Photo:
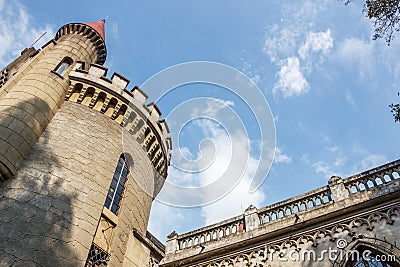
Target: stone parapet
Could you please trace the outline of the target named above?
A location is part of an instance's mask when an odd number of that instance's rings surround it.
[[[169,130],[165,120],[159,120],[161,113],[157,106],[153,103],[145,104],[147,96],[140,88],[136,86],[131,90],[126,90],[130,80],[117,73],[112,74],[111,79],[106,77],[108,69],[100,65],[92,64],[86,70],[83,62],[77,62],[69,76],[71,83],[67,93],[65,99],[69,101],[78,103],[100,112],[104,114],[128,130],[131,135],[142,147],[146,152],[156,171],[165,178],[167,175],[167,168],[170,162],[170,152],[172,148],[172,143],[169,135]]]
[[[344,179],[337,177],[332,177],[328,185],[277,203],[258,209],[251,205],[244,214],[206,227],[183,234],[170,235],[167,241],[166,256],[160,266],[173,266],[178,262],[183,266],[215,266],[204,264],[197,264],[213,257],[221,257],[220,264],[226,257],[222,256],[228,251],[241,250],[247,243],[266,248],[265,242],[276,241],[278,245],[273,249],[278,251],[288,247],[300,248],[300,244],[308,241],[301,239],[308,236],[312,242],[316,242],[321,231],[315,229],[315,225],[323,223],[324,227],[329,224],[333,225],[326,234],[338,225],[338,220],[343,220],[353,228],[370,220],[374,221],[373,217],[365,215],[367,219],[360,220],[347,217],[350,212],[356,214],[372,208],[384,205],[395,205],[384,212],[399,215],[400,179],[400,160],[398,160]],[[223,229],[241,223],[245,223],[245,227],[231,235],[224,235]],[[283,242],[282,236],[289,234],[293,243]],[[312,235],[299,234],[308,229],[314,229]],[[258,251],[254,246],[251,251]],[[294,234],[300,235],[295,239]],[[258,217],[259,221],[253,219]],[[218,261],[209,261],[214,263]],[[199,238],[203,236],[207,238]]]

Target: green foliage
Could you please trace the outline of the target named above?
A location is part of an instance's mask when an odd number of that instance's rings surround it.
[[[400,31],[400,10],[399,3],[400,5],[400,0],[366,0],[364,6],[363,11],[373,24],[375,29],[373,30],[375,31],[373,37],[374,40],[384,38],[389,46],[391,42],[395,31]],[[349,4],[353,0],[344,0],[345,5]]]
[[[374,26],[374,31],[373,40],[384,38],[389,46],[392,40],[394,32],[400,31],[400,0],[366,0],[363,11],[369,19],[370,19]],[[393,103],[389,105],[392,114],[394,118],[395,122],[400,122],[400,104],[395,104]],[[352,0],[344,0],[345,4],[349,4]]]
[[[393,33],[400,30],[399,26],[400,18],[399,0],[366,0],[364,7],[364,11],[369,19],[371,20],[374,25],[375,31],[373,38],[374,40],[384,38],[389,46],[393,37]]]
[[[400,122],[400,104],[392,104],[394,103],[390,104],[389,106],[391,109],[391,111],[394,117],[395,122]],[[399,96],[399,93],[398,94]]]

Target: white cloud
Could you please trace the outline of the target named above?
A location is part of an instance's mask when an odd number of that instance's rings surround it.
[[[338,151],[338,147],[336,146],[329,146],[331,147],[326,147],[326,151],[327,150],[331,152],[334,153]]]
[[[347,160],[347,157],[346,156],[343,156],[336,158],[335,162],[332,164],[336,167],[340,167],[344,165]]]
[[[321,141],[324,143],[330,143],[332,142],[331,138],[327,135],[323,133],[321,135]]]
[[[172,230],[178,230],[177,227],[181,221],[185,220],[185,218],[182,210],[178,208],[172,207],[164,204],[157,201],[153,201],[149,220],[148,229],[153,235],[157,237],[160,241],[165,242],[166,237]],[[164,219],[168,217],[168,220]]]
[[[205,161],[212,162],[206,168],[200,171],[186,172],[170,167],[168,180],[175,182],[181,186],[195,186],[201,188],[222,179],[226,179],[228,168],[230,174],[235,174],[230,179],[237,182],[232,188],[224,183],[215,183],[213,190],[221,193],[221,198],[211,203],[207,194],[203,194],[204,203],[210,203],[205,205],[201,206],[201,215],[205,223],[208,224],[229,218],[240,214],[242,210],[251,204],[261,207],[265,198],[264,194],[261,189],[253,193],[249,192],[251,183],[258,166],[258,159],[254,157],[250,154],[250,141],[244,134],[237,132],[229,134],[215,123],[206,119],[201,119],[196,121],[196,125],[199,129],[211,142],[206,142],[201,148],[201,153]],[[193,170],[202,165],[200,162],[192,162],[190,168]],[[281,154],[280,160],[285,161],[290,160],[288,156]],[[183,153],[188,153],[185,148]]]
[[[218,201],[209,205],[202,207],[201,213],[205,220],[205,224],[207,225],[241,214],[243,210],[247,208],[251,204],[262,208],[265,197],[264,193],[260,189],[252,194],[249,193],[249,189],[251,184],[252,178],[252,174],[256,169],[256,159],[250,158],[248,166],[242,179],[228,194]]]
[[[333,46],[333,39],[329,28],[324,31],[314,31],[315,24],[314,23],[320,12],[326,9],[327,1],[322,1],[317,4],[313,1],[304,1],[300,4],[285,5],[282,11],[283,18],[279,24],[274,24],[267,32],[263,50],[265,54],[269,57],[270,61],[281,69],[275,74],[277,81],[272,91],[276,93],[278,89],[282,92],[285,97],[302,94],[310,89],[310,86],[306,79],[304,73],[308,74],[312,72],[315,65],[325,62],[327,55]]]
[[[274,163],[290,163],[292,160],[293,159],[289,156],[283,153],[282,149],[278,147],[276,147],[275,154]]]
[[[234,102],[233,101],[220,99],[214,98],[210,98],[206,103],[206,108],[201,110],[199,110],[195,107],[193,107],[191,115],[193,117],[197,117],[200,113],[202,116],[215,117],[221,110],[230,106],[234,106]]]
[[[275,24],[267,30],[263,51],[267,54],[272,62],[278,62],[282,59],[296,54],[300,46],[304,41],[304,36],[307,36],[314,26],[314,21],[322,11],[326,9],[326,5],[329,1],[318,1],[318,5],[313,1],[306,0],[298,4],[287,4],[283,6],[281,19],[280,23]]]
[[[114,39],[118,39],[119,37],[119,29],[118,24],[114,22],[110,22],[109,25],[110,25],[109,27],[109,31],[111,35]]]
[[[322,173],[326,176],[328,177],[333,174],[330,168],[328,163],[321,161],[320,161],[313,164],[314,170],[314,171],[318,173]]]
[[[304,93],[308,91],[310,87],[301,70],[300,65],[299,59],[296,57],[290,57],[285,60],[280,61],[280,65],[281,67],[280,71],[276,75],[278,80],[274,86],[273,91],[275,94],[279,89],[283,93],[284,97],[289,97],[293,95],[299,95]]]
[[[254,193],[249,193],[250,186],[255,172],[257,168],[257,164],[258,160],[252,157],[246,158],[249,153],[247,145],[240,145],[247,141],[242,137],[244,136],[236,135],[231,136],[232,143],[236,143],[236,147],[240,149],[240,151],[235,151],[243,157],[232,160],[242,161],[247,159],[247,164],[244,171],[242,169],[242,162],[228,162],[227,159],[231,158],[227,150],[220,151],[212,167],[208,170],[200,175],[200,177],[205,185],[216,178],[221,177],[223,171],[230,163],[231,173],[244,173],[238,184],[236,184],[224,197],[213,203],[202,207],[201,209],[201,213],[206,225],[217,222],[221,220],[241,214],[242,210],[247,208],[251,204],[261,207],[265,198],[264,194],[260,189]],[[227,141],[223,136],[219,134],[213,137],[217,147],[221,147],[226,146]]]
[[[353,109],[357,110],[357,105],[352,95],[348,90],[346,93],[346,100]]]
[[[294,51],[296,51],[298,44],[298,36],[297,32],[292,29],[291,27],[283,28],[279,25],[274,25],[270,30],[268,38],[265,41],[263,50],[269,57],[272,62],[276,63],[286,56],[294,54]]]
[[[251,146],[261,145],[255,140],[249,140],[241,120],[238,120],[232,107],[236,104],[232,101],[210,98],[198,98],[196,102],[192,102],[184,112],[189,115],[190,126],[186,128],[187,132],[180,131],[179,135],[182,140],[175,138],[176,145],[172,155],[173,159],[169,171],[168,179],[158,198],[164,202],[171,203],[167,201],[177,196],[169,197],[172,191],[170,183],[178,186],[183,189],[188,188],[192,190],[190,195],[181,196],[185,203],[177,205],[200,206],[201,219],[207,224],[232,217],[241,213],[241,207],[246,208],[251,204],[261,207],[265,197],[262,189],[250,194],[253,180],[257,170],[268,164],[259,160],[258,155],[252,155]],[[278,161],[283,162],[289,162],[291,158],[278,150]],[[179,149],[180,144],[185,144],[186,133],[190,133],[190,143]],[[260,149],[267,149],[268,145],[262,145]],[[176,117],[173,122],[179,122],[180,117]],[[156,214],[154,219],[160,219]],[[189,121],[186,117],[184,122]],[[180,128],[175,125],[174,129]],[[270,157],[265,160],[272,160]]]
[[[43,27],[34,27],[33,25],[32,18],[26,9],[26,7],[17,1],[8,1],[6,4],[4,0],[0,0],[0,69],[4,67],[19,55],[24,48],[28,47],[34,43],[36,39],[40,37],[45,32],[47,32],[46,36],[37,43],[36,42],[35,47],[41,47],[46,42],[54,36],[54,33],[51,26],[47,25]]]
[[[387,160],[385,156],[384,155],[376,154],[372,154],[362,159],[361,163],[361,167],[363,171],[376,167],[383,164],[387,162]]]
[[[260,76],[258,74],[254,74],[250,79],[255,83],[257,83],[255,84],[259,83],[260,79]]]
[[[329,178],[332,176],[342,176],[343,174],[342,170],[341,169],[345,164],[347,160],[346,156],[340,155],[342,156],[339,156],[332,162],[319,161],[311,165],[316,173],[322,173],[324,176],[324,178]]]
[[[305,42],[304,43],[299,49],[298,52],[301,58],[301,59],[305,59],[309,57],[311,54],[316,53],[321,53],[322,55],[326,55],[330,50],[333,46],[333,38],[331,37],[331,33],[330,29],[328,29],[324,32],[309,32]]]
[[[372,69],[375,64],[374,44],[371,40],[367,41],[362,40],[357,38],[347,38],[337,44],[337,52],[336,58],[343,63],[343,67],[344,66],[351,69],[356,69],[362,75],[370,73]]]
[[[355,173],[363,172],[368,170],[379,166],[384,164],[388,162],[386,156],[379,154],[370,154],[365,148],[361,147],[355,147],[357,148],[353,148],[353,154],[360,154],[361,158],[358,162],[353,165],[351,176]]]

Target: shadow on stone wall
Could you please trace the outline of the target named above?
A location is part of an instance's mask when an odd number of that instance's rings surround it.
[[[54,145],[64,137],[45,131],[35,145],[22,165],[17,175],[0,184],[0,266],[78,266],[83,264],[73,248],[77,244],[73,241],[71,231],[73,200],[76,196],[76,190],[67,186],[68,180],[60,163],[60,153]],[[29,103],[40,106],[43,102],[30,98]],[[22,109],[26,103],[22,103],[17,107]],[[33,123],[29,121],[25,124]]]

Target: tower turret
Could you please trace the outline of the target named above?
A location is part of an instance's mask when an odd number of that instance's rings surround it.
[[[137,85],[130,90],[126,89],[130,81],[121,74],[115,73],[107,78],[107,68],[102,65],[106,56],[104,28],[104,21],[90,23],[71,23],[60,28],[54,39],[32,56],[22,59],[16,74],[0,87],[0,164],[3,181],[0,185],[0,266],[97,266],[103,262],[111,266],[148,266],[149,262],[158,262],[164,253],[162,244],[146,231],[152,202],[164,183],[170,159],[171,141],[168,135],[168,127],[164,120],[158,120],[161,113],[155,103],[145,104],[147,96]]]
[[[86,64],[96,63],[103,64],[106,58],[106,49],[104,39],[104,21],[92,23],[72,23],[65,25],[59,29],[54,39],[45,45],[42,50],[25,63],[20,69],[0,90],[0,146],[0,179],[5,180],[16,174],[22,163],[63,102],[69,85],[68,73],[72,70],[71,66],[80,61]]]

